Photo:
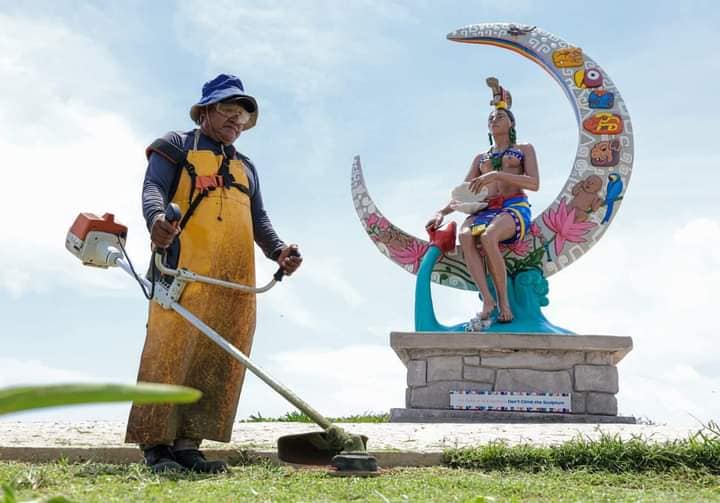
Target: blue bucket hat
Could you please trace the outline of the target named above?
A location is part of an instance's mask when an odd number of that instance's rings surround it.
[[[235,98],[242,103],[251,115],[249,122],[242,129],[247,130],[251,128],[256,124],[258,113],[258,107],[255,98],[245,93],[243,85],[240,79],[233,75],[225,74],[221,74],[213,79],[205,83],[202,88],[202,95],[200,101],[192,106],[190,110],[190,117],[197,124],[201,113],[200,112],[202,108],[231,98]]]

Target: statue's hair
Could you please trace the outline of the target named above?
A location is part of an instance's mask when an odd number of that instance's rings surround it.
[[[493,113],[494,113],[501,110],[505,112],[508,116],[510,119],[513,126],[517,125],[516,124],[515,116],[514,115],[509,109],[505,108],[499,108],[493,110],[488,117],[488,121],[489,120]]]
[[[509,132],[509,137],[511,145],[516,143],[517,137],[516,122],[514,114],[510,110],[506,108],[496,108],[488,117],[488,121],[490,120],[490,116],[500,110],[504,111],[509,117],[511,122],[511,126]],[[492,133],[488,132],[488,136],[491,147],[493,144]]]

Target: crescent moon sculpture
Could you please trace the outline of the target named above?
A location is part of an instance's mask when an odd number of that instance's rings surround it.
[[[579,131],[578,145],[568,179],[553,203],[535,218],[525,240],[504,251],[509,275],[531,269],[542,270],[545,277],[552,275],[580,258],[602,237],[618,210],[629,182],[634,158],[632,124],[624,103],[614,83],[603,69],[581,49],[548,32],[535,27],[503,23],[486,23],[466,26],[446,35],[452,41],[495,46],[510,50],[540,65],[563,89],[575,113]],[[429,243],[395,226],[381,213],[368,193],[362,171],[360,158],[356,155],[352,170],[352,196],[357,213],[367,233],[383,254],[409,272],[416,274]],[[457,245],[453,250],[445,253],[432,269],[431,280],[446,286],[473,291],[477,289],[466,268],[461,248]]]

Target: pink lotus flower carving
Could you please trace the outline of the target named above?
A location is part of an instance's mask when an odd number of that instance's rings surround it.
[[[543,221],[548,228],[555,233],[554,246],[556,255],[559,255],[562,251],[566,242],[581,243],[586,242],[584,235],[591,229],[597,225],[592,222],[575,222],[575,208],[568,209],[563,198],[556,210],[548,210],[543,216]]]
[[[530,240],[521,240],[523,241],[518,241],[508,244],[501,244],[501,250],[503,251],[507,250],[518,256],[522,257],[527,255],[530,251]]]
[[[542,236],[542,233],[540,228],[536,223],[532,223],[530,230],[530,232],[532,236],[537,238]]]
[[[412,265],[412,272],[416,272],[419,268],[419,264],[428,249],[428,244],[415,241],[411,241],[407,247],[401,249],[389,246],[388,248],[390,252],[391,258],[404,265]]]

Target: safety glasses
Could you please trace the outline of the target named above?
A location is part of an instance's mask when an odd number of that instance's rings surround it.
[[[217,113],[226,118],[237,117],[239,124],[245,124],[250,121],[251,115],[242,105],[237,102],[218,102],[215,107]]]

